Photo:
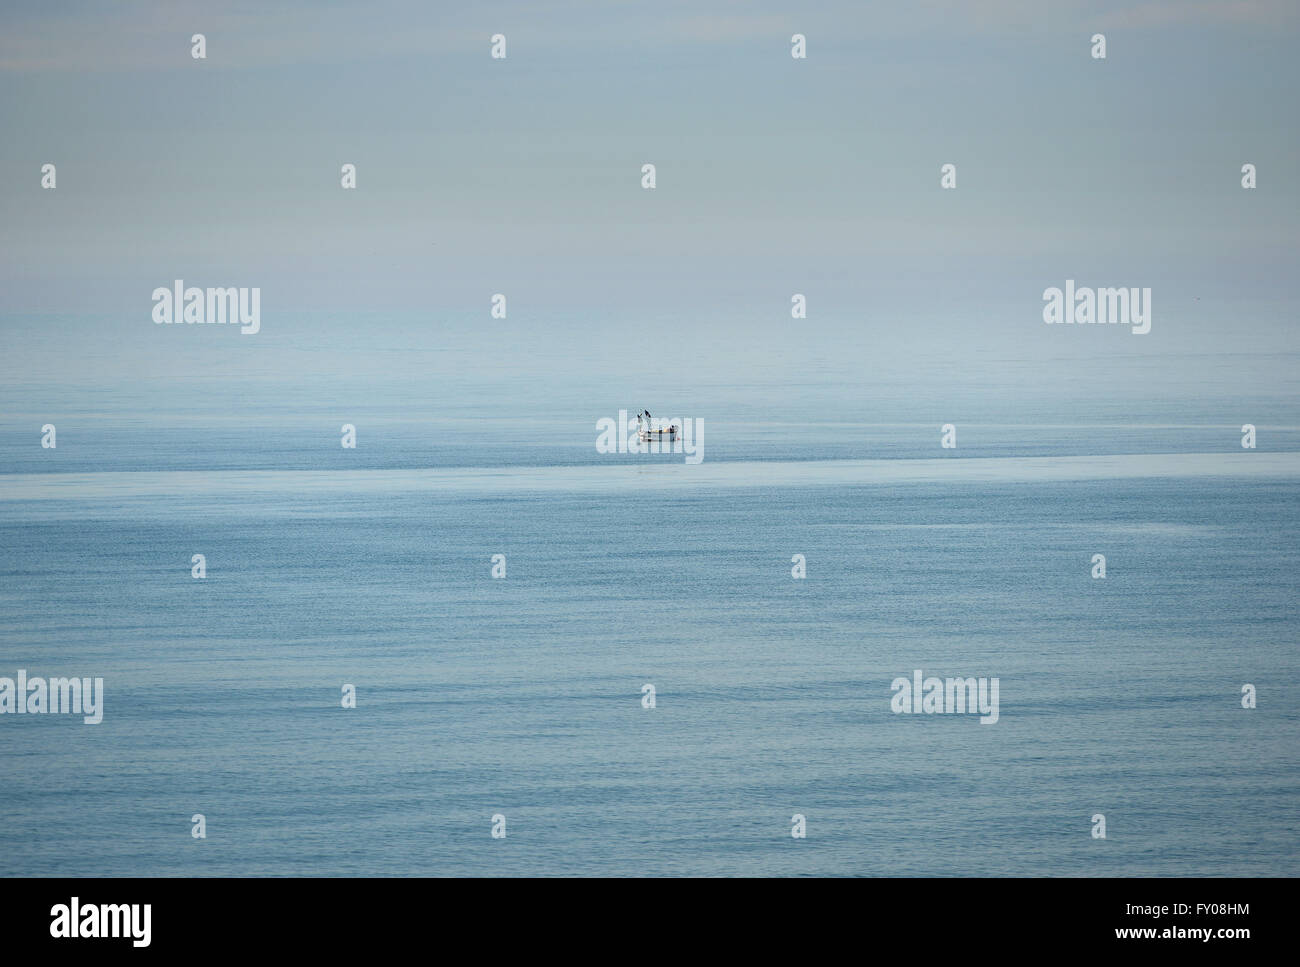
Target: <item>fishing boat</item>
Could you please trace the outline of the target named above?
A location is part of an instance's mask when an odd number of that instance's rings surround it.
[[[653,427],[649,411],[645,410],[637,414],[638,439],[640,443],[665,442],[674,442],[678,433],[678,427],[674,424],[664,427]]]

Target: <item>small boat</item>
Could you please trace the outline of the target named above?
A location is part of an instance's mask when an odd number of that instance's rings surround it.
[[[678,432],[678,428],[675,424],[665,427],[652,428],[650,415],[647,410],[637,414],[638,438],[640,443],[665,442],[675,442]]]
[[[651,430],[640,430],[638,433],[638,441],[647,443],[657,441],[662,441],[671,442],[675,441],[678,430],[675,425],[670,427]]]

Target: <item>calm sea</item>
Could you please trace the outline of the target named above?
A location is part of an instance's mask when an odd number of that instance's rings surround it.
[[[795,339],[783,362],[752,357],[727,369],[721,347],[611,370],[618,349],[454,332],[424,347],[413,325],[281,344],[272,325],[251,339],[205,331],[151,365],[87,320],[71,330],[10,318],[0,409],[0,674],[103,676],[105,719],[92,728],[73,716],[0,716],[0,875],[773,875],[1292,875],[1300,874],[1300,612],[1300,444],[1294,383],[1250,383],[1277,360],[1095,355],[1045,369],[1041,353],[877,358]],[[646,406],[658,415],[705,420],[704,459],[597,454],[595,420]],[[1000,717],[892,714],[890,682],[913,673],[1000,679]],[[1241,423],[1259,425],[1259,449],[1241,449]],[[958,449],[939,448],[942,423],[958,425]],[[357,450],[338,445],[343,422],[357,426]],[[57,449],[40,448],[42,424],[57,425]],[[356,685],[357,708],[340,708],[342,684]],[[1244,683],[1258,688],[1258,708],[1240,707]],[[1094,553],[1107,557],[1106,579],[1089,577]],[[807,839],[790,837],[793,814],[806,816]],[[195,553],[206,555],[207,578],[190,577]],[[805,555],[807,579],[791,578],[793,555]],[[205,816],[207,839],[191,837],[192,815]],[[492,579],[492,555],[506,555],[506,577]],[[489,835],[496,813],[506,816],[506,839]],[[1106,816],[1107,838],[1090,835],[1096,813]],[[642,707],[643,685],[655,686],[656,708]]]

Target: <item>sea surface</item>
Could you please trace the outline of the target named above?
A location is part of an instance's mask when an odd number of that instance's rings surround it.
[[[722,349],[672,369],[654,362],[630,376],[575,336],[549,356],[520,329],[509,333],[536,365],[508,362],[509,379],[484,362],[501,335],[448,331],[432,346],[410,320],[377,337],[347,326],[291,334],[173,333],[185,348],[149,367],[116,327],[9,317],[0,398],[0,674],[103,676],[104,722],[55,715],[0,715],[0,875],[447,875],[1294,876],[1300,873],[1300,435],[1294,353],[1131,355],[1129,334],[1045,369],[1049,355],[1000,345],[991,353],[877,357],[847,337],[794,347],[784,361],[722,365]],[[641,408],[705,422],[704,457],[597,453],[596,420]],[[999,720],[891,712],[892,680],[924,674],[1000,679]],[[1258,448],[1241,448],[1244,422],[1258,425]],[[357,426],[357,449],[340,447],[341,424]],[[957,425],[957,449],[939,447],[945,422]],[[42,424],[57,425],[57,448],[40,447]],[[356,685],[357,708],[340,707],[343,684]],[[1107,557],[1105,580],[1090,577],[1095,553]],[[1258,708],[1241,707],[1245,683],[1258,689]],[[190,577],[196,553],[206,555],[207,578]],[[806,816],[807,838],[791,837],[793,815]],[[206,840],[191,837],[193,815],[206,817]],[[804,555],[808,577],[792,578],[792,556]],[[494,554],[506,555],[506,577],[491,577]],[[491,837],[494,815],[506,816],[506,838]],[[1093,838],[1094,814],[1105,815],[1106,839]]]

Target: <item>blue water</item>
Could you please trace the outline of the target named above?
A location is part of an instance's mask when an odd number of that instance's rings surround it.
[[[909,367],[931,373],[908,398],[812,365],[802,397],[770,372],[753,382],[698,373],[675,417],[706,418],[706,462],[595,453],[595,419],[658,402],[644,389],[618,397],[614,377],[579,360],[526,389],[446,371],[429,386],[357,349],[372,370],[351,379],[200,371],[191,359],[169,373],[83,380],[42,368],[26,322],[11,320],[0,455],[0,674],[104,676],[103,724],[62,716],[0,716],[0,875],[400,874],[1289,875],[1300,873],[1299,677],[1300,443],[1293,383],[1234,381],[1240,393],[1147,392],[1180,363],[1099,358],[1078,393],[1100,402],[1088,411],[1025,358],[968,375],[907,360],[878,381],[891,387]],[[999,677],[1000,717],[892,714],[890,682],[918,668],[935,675]],[[1239,425],[1260,424],[1261,448],[1241,450]],[[958,423],[959,449],[939,449],[939,424]],[[39,426],[58,424],[58,449],[40,449]],[[358,424],[358,449],[339,447],[341,423]],[[1258,709],[1239,707],[1243,683],[1258,687]],[[340,708],[341,684],[356,684],[358,708]],[[190,578],[193,553],[207,555],[207,579]],[[791,839],[792,814],[807,816],[808,838]],[[1107,555],[1106,580],[1088,576],[1096,552]],[[808,578],[791,578],[791,555],[806,555]],[[206,816],[207,839],[190,837],[192,814]],[[504,841],[489,835],[494,813],[508,817]],[[490,558],[505,553],[508,576],[493,580]],[[1093,814],[1106,815],[1107,839],[1091,837]],[[641,707],[643,684],[656,685],[657,708]],[[980,395],[992,371],[1003,391]]]

